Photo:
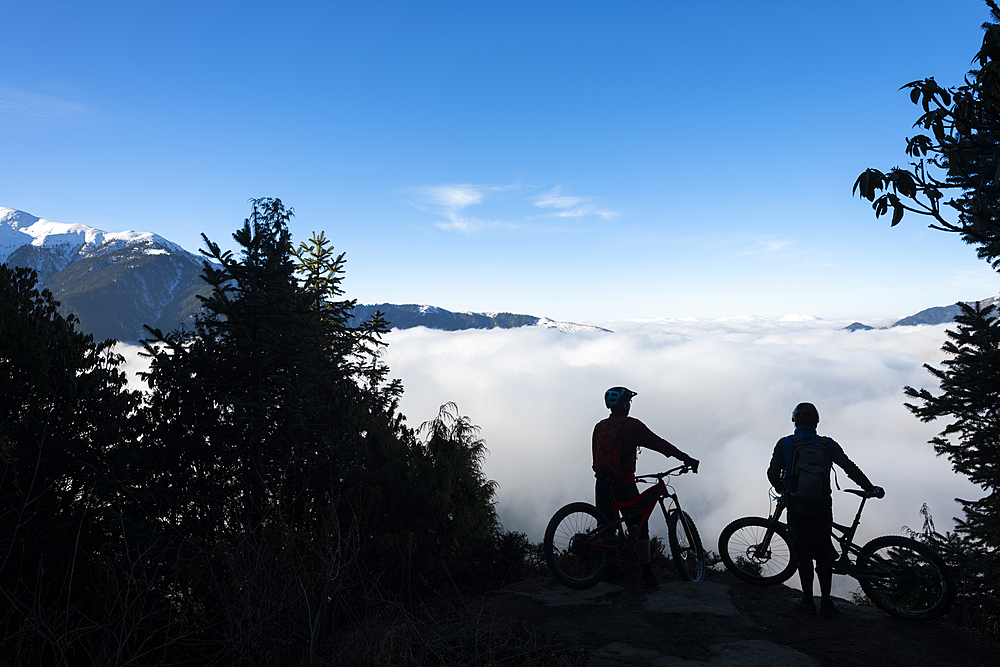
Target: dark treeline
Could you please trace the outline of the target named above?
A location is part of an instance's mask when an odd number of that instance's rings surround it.
[[[476,428],[450,403],[421,428],[411,429],[397,409],[402,389],[380,358],[386,324],[378,314],[356,327],[348,326],[355,303],[342,296],[344,254],[337,255],[322,233],[293,248],[287,225],[292,212],[276,199],[253,200],[251,215],[234,235],[240,254],[224,252],[206,237],[204,277],[211,289],[191,330],[148,331],[148,394],[129,391],[112,341],[99,342],[80,332],[74,317],[62,318],[49,291],[38,291],[33,270],[0,266],[0,663],[30,665],[215,665],[370,664],[392,644],[394,654],[462,664],[480,661],[442,631],[413,632],[445,621],[411,602],[490,588],[532,566],[531,548],[523,535],[502,531],[494,509],[494,485],[481,471],[485,448]],[[491,664],[503,664],[505,650],[522,657],[543,648],[539,638],[509,628],[505,646],[489,645]]]
[[[886,172],[868,168],[857,180],[854,190],[872,203],[876,217],[892,212],[891,225],[897,225],[908,212],[930,217],[932,229],[954,233],[976,249],[978,256],[1000,271],[1000,8],[994,0],[986,0],[991,19],[983,24],[984,38],[963,85],[944,89],[932,78],[906,83],[911,99],[923,112],[914,124],[917,134],[907,139],[906,153],[912,160],[908,168],[894,168]],[[937,453],[948,457],[955,471],[967,477],[987,494],[980,499],[959,499],[962,515],[956,519],[956,530],[942,534],[936,531],[928,509],[924,506],[924,527],[915,534],[943,553],[959,576],[958,605],[950,614],[951,619],[1000,638],[1000,320],[993,305],[958,303],[961,312],[942,349],[946,356],[940,367],[925,366],[939,384],[940,393],[906,386],[909,410],[922,421],[947,420],[946,428],[930,442]]]

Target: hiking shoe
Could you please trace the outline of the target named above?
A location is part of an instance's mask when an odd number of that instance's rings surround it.
[[[656,588],[659,582],[656,577],[652,572],[648,572],[643,574],[641,578],[641,587],[644,589],[649,589]]]
[[[829,617],[839,614],[839,608],[832,599],[822,599],[819,610],[820,616]]]
[[[794,607],[806,613],[815,614],[816,610],[814,602],[811,597],[800,597],[795,599],[794,603]]]

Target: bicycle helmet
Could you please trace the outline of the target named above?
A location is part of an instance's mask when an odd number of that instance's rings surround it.
[[[797,405],[792,412],[792,422],[797,425],[800,424],[816,426],[819,422],[819,416],[817,408],[811,403],[805,402]]]
[[[604,395],[606,407],[610,410],[614,410],[628,404],[637,393],[630,390],[624,387],[613,387],[607,390]]]

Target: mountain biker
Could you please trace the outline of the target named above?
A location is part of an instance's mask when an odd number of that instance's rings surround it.
[[[793,435],[783,437],[777,442],[767,472],[768,479],[772,486],[785,497],[790,531],[792,553],[796,560],[803,596],[794,601],[796,608],[808,613],[815,613],[816,609],[812,594],[813,586],[814,560],[816,576],[819,580],[821,596],[819,611],[821,616],[833,616],[839,611],[831,596],[833,563],[837,553],[830,540],[832,529],[832,492],[830,486],[830,470],[835,462],[851,479],[866,491],[873,492],[880,498],[884,496],[884,490],[872,484],[858,466],[848,458],[839,444],[831,439],[817,435],[819,416],[817,408],[812,403],[800,403],[792,411],[792,420],[796,427]],[[804,477],[815,476],[817,493],[810,494],[798,488],[810,484],[800,481]],[[814,465],[799,462],[808,457],[806,451],[819,453]]]
[[[637,393],[621,386],[608,389],[605,393],[605,404],[611,413],[609,417],[597,423],[594,429],[592,444],[596,482],[595,494],[597,508],[611,520],[618,515],[611,503],[612,497],[619,502],[628,502],[639,495],[635,477],[636,457],[640,447],[651,449],[669,457],[676,457],[697,472],[699,461],[681,451],[671,443],[655,434],[639,420],[629,416],[631,401]],[[643,525],[635,549],[642,568],[642,586],[648,588],[656,587],[658,583],[650,565],[650,551],[648,526]],[[613,432],[615,452],[619,458],[611,468],[598,462],[599,441]],[[642,515],[637,509],[625,510],[625,519],[630,531],[635,531]]]

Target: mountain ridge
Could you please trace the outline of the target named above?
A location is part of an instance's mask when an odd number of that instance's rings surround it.
[[[100,339],[112,338],[133,344],[146,336],[145,324],[167,332],[183,325],[190,326],[201,305],[197,297],[210,291],[200,277],[207,258],[190,252],[170,240],[150,232],[108,232],[80,224],[54,222],[16,209],[0,207],[0,262],[33,268],[38,272],[40,285],[49,289],[61,304],[60,313],[80,318],[80,329]],[[405,329],[420,326],[449,331],[537,326],[567,333],[612,332],[605,328],[529,315],[504,312],[456,312],[428,304],[357,304],[351,324],[369,319],[378,309],[393,328]],[[897,321],[892,327],[951,322],[959,311],[958,305],[932,307]],[[844,329],[854,331],[874,328],[856,321]],[[995,304],[997,297],[990,297],[982,301]]]
[[[871,330],[878,328],[884,329],[902,326],[934,325],[951,323],[962,312],[961,307],[958,303],[948,306],[936,306],[925,309],[914,314],[900,319],[888,327],[875,327],[855,322],[843,328],[848,331]],[[998,297],[993,296],[982,299],[962,302],[970,306],[979,303],[984,307],[998,304]]]
[[[381,312],[392,328],[406,329],[421,326],[429,328],[451,331],[474,329],[515,328],[526,326],[538,326],[560,330],[566,333],[587,332],[612,332],[600,327],[569,322],[559,322],[543,317],[505,312],[459,312],[451,311],[435,306],[412,304],[393,304],[384,303],[370,305],[356,304],[350,324],[356,327],[360,322],[370,319],[377,311]]]
[[[190,322],[200,306],[195,294],[209,292],[200,278],[205,259],[187,251],[177,244],[151,232],[108,232],[81,224],[55,222],[13,209],[0,207],[0,262],[35,269],[42,286],[49,289],[60,303],[60,312],[64,315],[74,314],[80,321],[80,329],[100,340],[111,338],[134,343],[146,335],[144,325],[169,330]]]
[[[106,232],[86,225],[54,222],[16,209],[0,207],[0,262],[36,269],[41,286],[49,289],[61,304],[60,311],[63,315],[73,314],[80,319],[80,329],[100,340],[111,338],[133,344],[148,336],[143,324],[168,332],[182,325],[190,326],[201,305],[197,295],[207,296],[210,288],[200,279],[204,264],[208,259],[190,252],[173,242],[151,232]],[[393,328],[430,327],[449,331],[534,326],[556,329],[565,333],[610,332],[603,328],[523,314],[500,312],[453,312],[436,306],[400,304],[357,305],[352,321],[355,325],[380,310]]]

